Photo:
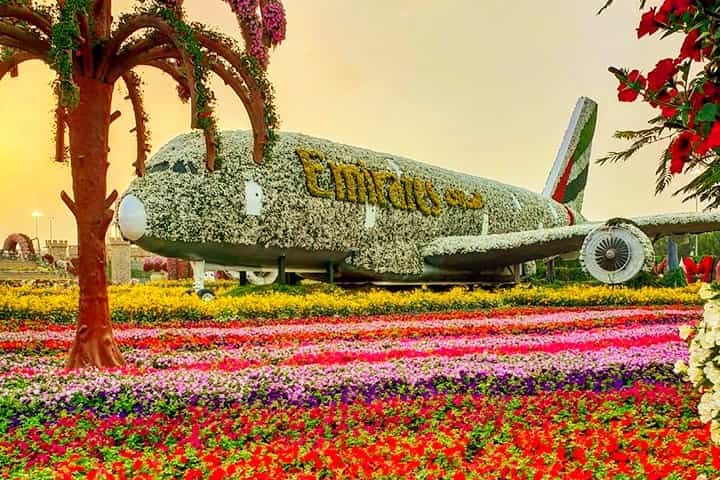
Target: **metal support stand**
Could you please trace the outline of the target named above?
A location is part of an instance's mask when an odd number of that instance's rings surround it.
[[[550,283],[554,283],[555,281],[555,264],[556,258],[552,258],[547,261],[546,266],[546,271],[545,278],[546,276],[546,281]]]
[[[513,277],[513,281],[516,283],[520,283],[522,275],[522,264],[517,264],[512,267]]]
[[[277,283],[281,285],[286,285],[287,281],[286,274],[286,257],[287,256],[283,255],[278,258],[278,279]]]
[[[200,261],[192,261],[190,262],[193,273],[193,287],[196,293],[204,289],[205,262],[204,259]]]
[[[334,285],[334,262],[330,261],[327,265],[327,280],[330,285]]]
[[[668,237],[668,269],[673,270],[679,267],[680,263],[679,258],[677,245],[673,238],[674,237]]]

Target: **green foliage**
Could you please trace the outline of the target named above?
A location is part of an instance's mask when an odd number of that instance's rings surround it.
[[[709,232],[698,235],[686,235],[673,237],[677,246],[679,258],[690,256],[694,257],[698,260],[707,254],[716,257],[720,257],[720,232]],[[654,246],[656,255],[660,260],[667,256],[668,248],[668,238],[666,237],[655,242]],[[696,244],[697,242],[697,252],[696,250]]]
[[[60,11],[59,18],[52,26],[51,47],[49,54],[52,68],[59,74],[59,104],[64,107],[76,107],[79,101],[79,90],[73,79],[74,59],[79,45],[80,27],[77,16],[85,14],[91,17],[93,0],[65,0],[64,4],[58,7]]]
[[[629,281],[624,284],[626,286],[630,288],[655,287],[658,286],[668,286],[661,283],[660,278],[653,273],[649,272],[641,271],[636,277]]]
[[[195,36],[196,25],[189,25],[180,18],[176,10],[159,5],[155,5],[147,13],[157,15],[173,28],[177,35],[182,48],[191,59],[195,83],[192,87],[195,91],[197,114],[197,125],[207,134],[212,135],[215,144],[220,150],[220,140],[215,127],[217,123],[212,111],[212,105],[215,100],[214,94],[208,85],[209,68],[206,55]]]
[[[4,62],[7,61],[13,56],[14,50],[10,48],[6,47],[0,47],[0,62]]]
[[[253,79],[263,100],[265,122],[267,127],[268,142],[266,143],[264,151],[264,157],[266,161],[271,159],[273,149],[277,140],[277,135],[276,131],[280,125],[279,116],[276,109],[274,89],[265,72],[257,59],[243,50],[234,39],[215,31],[205,28],[201,25],[193,24],[193,28],[207,36],[221,43],[231,49],[234,54],[239,58],[243,67]]]
[[[322,283],[309,283],[311,284],[287,285],[274,284],[263,286],[255,286],[250,284],[244,285],[238,285],[225,292],[222,296],[237,297],[248,295],[279,293],[283,293],[291,295],[305,295],[320,292],[333,292],[337,287]]]
[[[678,267],[669,271],[664,275],[660,281],[660,285],[667,287],[679,287],[686,286],[687,282],[685,274],[682,269]]]
[[[574,282],[591,282],[595,283],[593,279],[584,272],[578,259],[570,260],[566,260],[556,259],[554,268],[555,280],[555,284],[560,285],[561,283]],[[533,278],[533,283],[546,284],[546,280],[547,266],[546,262],[541,261],[537,261],[537,271]]]

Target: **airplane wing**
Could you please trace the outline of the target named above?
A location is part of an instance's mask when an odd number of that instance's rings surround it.
[[[720,213],[693,213],[665,214],[631,218],[632,222],[642,229],[650,239],[655,240],[661,237],[669,235],[692,234],[714,231],[720,231]]]
[[[579,250],[586,237],[598,224],[583,224],[574,226],[558,227],[548,229],[476,236],[451,236],[435,239],[421,250],[427,263],[438,267],[473,271],[473,267],[482,268],[491,268],[516,264],[531,260],[549,257],[560,254]]]
[[[438,238],[425,245],[422,251],[427,263],[438,267],[468,270],[506,266],[580,250],[586,236],[604,222],[592,222],[578,225],[537,230],[475,236],[451,236]],[[720,213],[688,213],[686,214],[668,214],[633,218],[628,219],[642,230],[653,240],[668,235],[720,231]],[[614,219],[607,222],[628,222],[624,219]]]

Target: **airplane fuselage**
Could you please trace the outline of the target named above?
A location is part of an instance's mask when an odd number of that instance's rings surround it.
[[[144,216],[144,225],[137,225],[136,232],[120,217],[122,233],[140,246],[157,254],[255,270],[277,267],[279,257],[284,257],[288,271],[323,272],[331,262],[337,269],[337,279],[387,281],[463,280],[487,270],[496,270],[501,261],[485,266],[476,264],[460,270],[444,270],[425,262],[420,251],[425,244],[439,237],[496,234],[566,226],[585,221],[579,213],[554,200],[518,187],[459,173],[396,156],[293,133],[282,133],[275,146],[272,160],[257,166],[251,159],[251,133],[235,131],[222,134],[222,168],[210,174],[203,169],[204,145],[200,135],[184,134],[163,147],[149,162],[145,176],[134,180],[125,195],[119,213],[126,218]]]

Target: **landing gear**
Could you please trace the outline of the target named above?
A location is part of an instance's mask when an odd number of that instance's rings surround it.
[[[213,291],[210,289],[203,289],[196,292],[199,298],[206,302],[209,302],[215,299],[215,295]]]
[[[193,273],[193,290],[202,300],[207,302],[212,301],[215,297],[214,292],[210,289],[205,288],[204,284],[205,278],[205,261],[190,261]]]

